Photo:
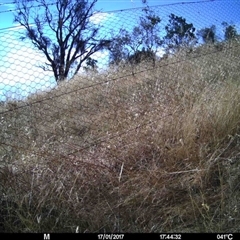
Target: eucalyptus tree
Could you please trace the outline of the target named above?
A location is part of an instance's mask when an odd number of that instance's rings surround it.
[[[165,27],[166,34],[164,38],[165,43],[167,51],[173,51],[173,52],[179,49],[180,47],[185,46],[189,46],[196,43],[196,36],[195,32],[196,30],[192,23],[187,23],[186,19],[180,16],[178,16],[174,14],[170,14],[169,17],[168,23]]]
[[[47,0],[37,0],[33,1],[25,0],[16,0],[17,11],[15,15],[14,21],[19,24],[26,30],[25,33],[21,39],[29,39],[34,47],[44,54],[46,59],[46,63],[40,67],[46,71],[52,71],[57,82],[57,83],[63,81],[69,77],[71,72],[72,77],[78,73],[84,62],[88,65],[92,66],[96,64],[96,60],[93,58],[93,54],[103,49],[109,44],[109,41],[99,38],[99,26],[95,25],[93,20],[95,12],[94,7],[97,0],[90,1],[86,0],[60,0],[51,2]]]

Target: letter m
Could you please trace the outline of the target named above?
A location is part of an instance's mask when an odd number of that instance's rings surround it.
[[[44,240],[50,240],[50,234],[44,234]]]

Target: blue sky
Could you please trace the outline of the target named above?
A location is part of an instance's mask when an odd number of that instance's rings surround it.
[[[16,28],[16,24],[13,24],[13,14],[15,7],[12,0],[0,0],[0,73],[0,100],[4,100],[14,98],[20,98],[32,92],[33,89],[47,89],[56,84],[51,72],[43,72],[38,66],[44,63],[44,56],[31,47],[31,43],[19,41],[19,39],[23,30]],[[171,5],[153,8],[162,20],[163,26],[165,26],[168,20],[168,14],[173,13],[176,15],[185,17],[188,22],[192,22],[197,29],[204,27],[209,27],[213,24],[217,25],[220,29],[221,23],[225,21],[236,24],[238,30],[240,33],[240,3],[236,0],[221,0],[209,2],[201,1],[196,1],[200,3],[190,4],[191,0],[157,0],[148,0],[148,5],[151,6],[171,4]],[[131,31],[132,27],[138,23],[139,15],[143,12],[138,8],[144,6],[141,0],[98,0],[95,9],[105,13],[96,14],[92,21],[105,27],[108,31],[115,31],[121,27],[123,27]],[[103,51],[96,54],[97,59],[106,59],[107,55]],[[130,9],[126,11],[118,11],[116,10]],[[174,5],[179,2],[186,3]]]
[[[143,5],[141,0],[98,0],[98,1],[95,6],[95,8],[101,11],[112,11],[116,10],[133,8],[142,7]],[[15,9],[15,5],[13,4],[14,0],[0,0],[0,30],[1,28],[5,28],[12,27],[13,25],[13,13]],[[162,4],[178,2],[177,0],[157,1],[159,0],[149,0],[148,2],[149,6],[153,6],[158,4]],[[191,1],[189,0],[182,0],[186,2]],[[50,0],[50,3],[54,1]]]

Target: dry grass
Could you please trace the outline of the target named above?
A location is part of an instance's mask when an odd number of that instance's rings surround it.
[[[55,89],[45,93],[36,94],[21,102],[9,102],[1,106],[0,162],[1,214],[0,231],[11,232],[75,232],[77,228],[79,232],[234,232],[240,231],[239,205],[240,131],[240,111],[239,58],[240,48],[237,42],[228,42],[219,47],[205,46],[188,53],[185,49],[176,55],[160,61],[154,66],[145,62],[137,66],[120,66],[103,73],[89,75],[84,78],[80,76],[69,82],[63,83]]]

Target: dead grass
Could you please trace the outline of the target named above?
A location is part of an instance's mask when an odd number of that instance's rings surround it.
[[[104,73],[94,74],[84,78],[80,76],[71,81],[59,85],[56,89],[29,97],[25,102],[9,102],[1,106],[0,162],[1,214],[0,231],[11,232],[75,232],[77,228],[82,232],[239,232],[240,221],[238,213],[239,201],[240,120],[240,89],[238,71],[240,64],[238,60],[240,49],[237,42],[229,42],[219,47],[205,46],[190,52],[183,50],[176,55],[160,61],[154,66],[146,63],[136,66],[119,66]]]

